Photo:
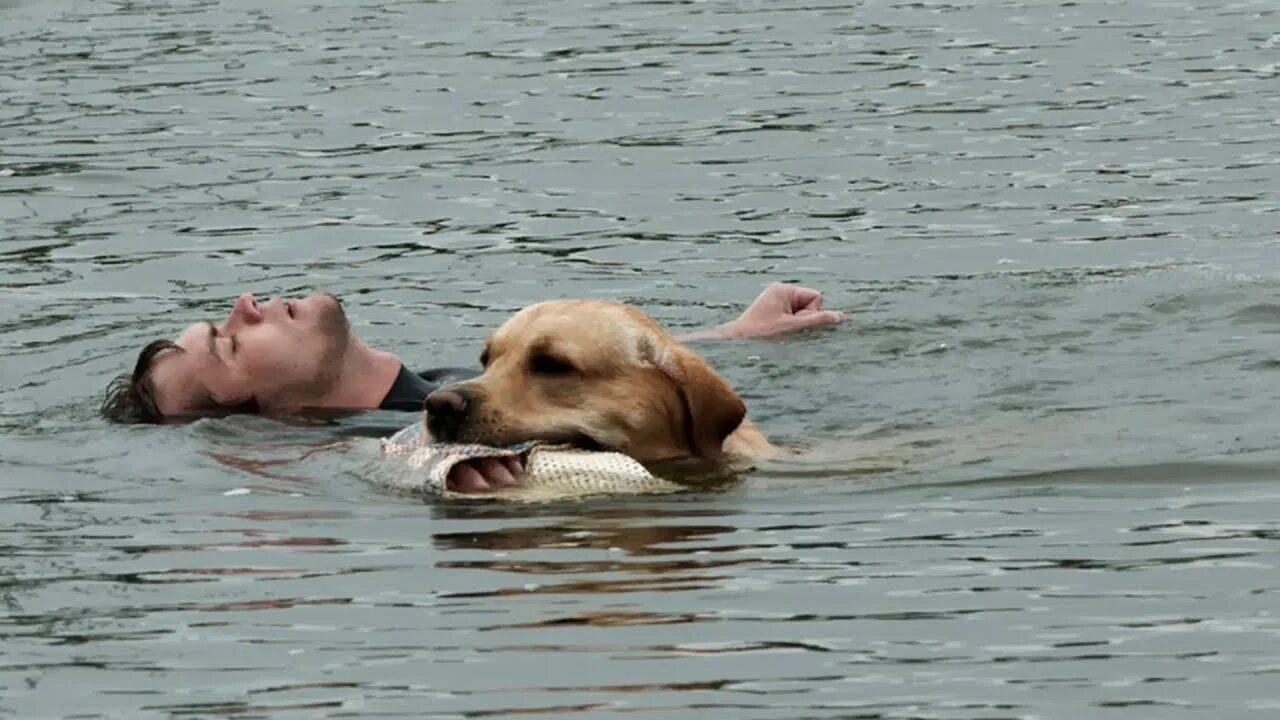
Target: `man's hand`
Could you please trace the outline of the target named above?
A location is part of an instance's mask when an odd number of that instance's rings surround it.
[[[515,456],[498,458],[483,458],[458,462],[450,471],[446,479],[446,490],[464,493],[482,493],[521,485],[523,481],[523,468],[520,458]]]
[[[838,311],[823,310],[821,292],[797,285],[775,282],[768,285],[743,313],[739,318],[720,327],[719,331],[723,336],[738,338],[765,337],[817,326],[836,325],[844,320],[844,315]]]

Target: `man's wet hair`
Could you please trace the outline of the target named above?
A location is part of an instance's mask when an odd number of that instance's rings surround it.
[[[157,339],[147,344],[140,352],[132,373],[119,375],[109,383],[100,410],[103,416],[113,422],[129,424],[151,423],[156,424],[182,418],[166,417],[159,411],[155,398],[155,388],[149,373],[157,357],[162,353],[171,350],[183,353],[183,348],[171,340]],[[221,404],[209,397],[185,417],[236,414],[257,414],[260,409],[255,399],[251,398],[243,402],[230,405]]]

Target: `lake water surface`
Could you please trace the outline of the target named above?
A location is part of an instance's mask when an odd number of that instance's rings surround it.
[[[950,718],[1272,718],[1280,715],[1280,10],[1272,0],[1107,2],[358,2],[0,0],[0,715],[18,718],[361,717]],[[386,412],[314,427],[237,417],[161,428],[110,426],[96,415],[102,389],[146,341],[225,313],[237,292],[293,295],[320,286],[340,294],[359,332],[418,366],[473,365],[485,332],[522,305],[547,297],[604,295],[634,301],[676,330],[727,321],[772,279],[816,286],[849,323],[780,340],[702,343],[699,348],[742,392],[757,423],[777,440],[821,446],[821,461],[769,464],[721,491],[530,506],[420,503],[370,481],[386,469],[364,438],[407,422]]]

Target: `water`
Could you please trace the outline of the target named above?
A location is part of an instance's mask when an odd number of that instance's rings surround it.
[[[127,2],[0,2],[0,544],[0,714],[15,717],[612,717],[635,712],[662,718],[1272,718],[1276,712],[1280,436],[1280,251],[1277,247],[1280,17],[1271,2],[731,3]],[[111,427],[95,415],[102,388],[148,340],[225,311],[236,292],[295,293],[319,285],[341,294],[361,334],[418,365],[473,364],[485,331],[521,305],[550,296],[613,295],[639,304],[676,329],[725,321],[774,278],[813,285],[853,318],[846,326],[778,341],[706,343],[698,348],[744,392],[754,418],[777,441],[812,443],[814,461],[768,466],[722,492],[522,507],[419,504],[369,483],[379,460],[346,429],[234,419],[163,428]],[[374,412],[353,422],[376,432],[404,419]],[[886,471],[865,450],[911,463]]]

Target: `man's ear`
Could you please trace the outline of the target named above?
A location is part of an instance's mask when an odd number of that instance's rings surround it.
[[[697,457],[718,458],[722,453],[724,440],[741,424],[746,414],[745,404],[729,384],[721,377],[699,356],[670,339],[661,339],[647,334],[640,339],[640,357],[663,372],[674,384],[684,405],[685,440],[691,453]]]

